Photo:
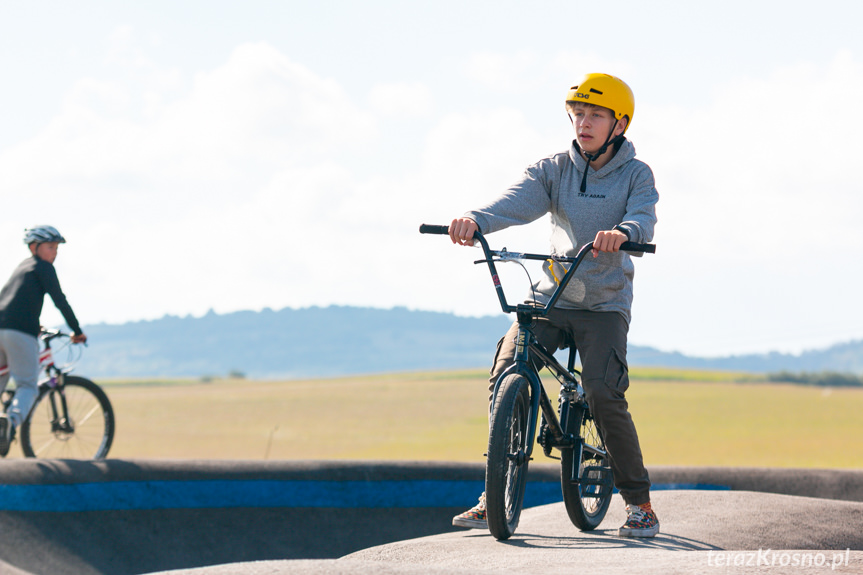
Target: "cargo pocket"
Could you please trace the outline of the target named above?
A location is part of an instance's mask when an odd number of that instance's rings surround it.
[[[607,364],[604,381],[607,386],[614,391],[618,392],[621,396],[625,393],[629,386],[628,367],[623,355],[616,348],[612,348]]]

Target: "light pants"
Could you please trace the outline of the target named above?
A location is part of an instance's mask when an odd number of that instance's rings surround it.
[[[0,392],[4,391],[10,377],[14,378],[16,385],[16,390],[14,400],[7,414],[13,426],[17,427],[27,416],[37,396],[38,391],[39,357],[39,344],[36,337],[16,330],[8,329],[0,329],[0,366],[7,365],[9,369],[8,374],[0,376]]]

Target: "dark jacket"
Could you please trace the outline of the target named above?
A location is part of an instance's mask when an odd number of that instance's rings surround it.
[[[50,295],[56,307],[62,314],[68,325],[76,335],[83,333],[74,313],[61,289],[54,266],[34,255],[20,263],[0,293],[0,329],[12,329],[38,337],[40,329],[40,317],[46,292]]]

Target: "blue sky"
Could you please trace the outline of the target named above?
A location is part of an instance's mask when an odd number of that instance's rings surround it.
[[[341,304],[430,309],[477,315],[496,313],[496,301],[486,274],[471,264],[477,253],[415,232],[420,222],[444,222],[492,198],[519,176],[526,165],[567,146],[571,136],[562,101],[568,84],[585,72],[604,71],[625,78],[637,96],[630,136],[641,158],[653,167],[660,194],[657,255],[638,261],[631,342],[702,355],[774,350],[795,351],[863,337],[861,195],[857,166],[863,95],[863,43],[857,30],[863,11],[857,2],[621,2],[597,7],[581,2],[16,2],[0,1],[0,194],[0,268],[11,270],[26,254],[19,238],[24,226],[52,222],[69,238],[56,263],[65,291],[84,324],[236,310]],[[547,220],[491,237],[493,245],[544,251],[549,233]],[[517,270],[507,274],[514,298],[527,290]],[[46,305],[46,322],[59,317]]]

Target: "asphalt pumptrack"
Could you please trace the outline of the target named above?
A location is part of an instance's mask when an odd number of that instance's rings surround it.
[[[644,540],[619,538],[616,534],[625,517],[623,501],[615,494],[605,521],[593,532],[583,533],[570,523],[560,495],[559,466],[534,462],[530,468],[524,509],[517,532],[507,541],[497,541],[486,531],[452,528],[452,516],[474,505],[483,488],[484,465],[428,462],[311,461],[271,462],[140,460],[75,461],[30,459],[0,461],[0,574],[27,575],[172,573],[190,575],[336,574],[365,573],[398,574],[555,573],[629,574],[752,573],[863,573],[863,470],[650,467],[654,488],[651,499],[662,524],[659,536]]]

